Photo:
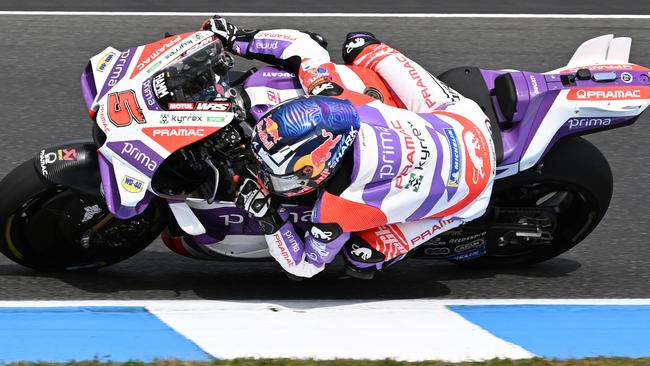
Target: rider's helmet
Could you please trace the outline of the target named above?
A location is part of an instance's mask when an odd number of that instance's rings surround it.
[[[260,179],[272,193],[287,197],[306,194],[321,186],[339,167],[346,152],[352,145],[360,126],[360,120],[357,110],[349,101],[335,98],[319,96],[312,96],[293,99],[277,106],[260,119],[255,128],[252,140],[252,149],[260,165]]]

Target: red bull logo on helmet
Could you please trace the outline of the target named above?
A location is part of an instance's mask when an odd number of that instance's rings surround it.
[[[278,124],[269,116],[260,121],[257,125],[257,132],[264,147],[268,150],[272,148],[281,138],[279,134]]]
[[[328,138],[310,154],[311,161],[315,171],[320,173],[324,167],[326,162],[332,157],[331,151],[337,144],[341,139],[341,135],[340,135],[333,139],[333,134],[323,129],[321,132],[322,136]]]

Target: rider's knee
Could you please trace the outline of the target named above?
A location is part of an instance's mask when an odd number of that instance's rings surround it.
[[[367,32],[352,32],[348,33],[343,44],[342,49],[342,58],[346,64],[352,64],[354,61],[365,48],[373,44],[380,44],[381,42],[375,38],[374,34]]]

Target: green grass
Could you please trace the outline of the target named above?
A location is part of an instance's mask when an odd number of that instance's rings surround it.
[[[390,360],[371,361],[363,360],[350,360],[344,359],[327,361],[313,360],[269,359],[242,359],[205,362],[159,361],[149,363],[143,362],[137,362],[115,363],[95,361],[60,363],[33,363],[29,362],[5,364],[9,366],[103,366],[109,365],[116,366],[633,366],[650,365],[650,358],[631,359],[627,358],[592,358],[576,360],[569,360],[559,361],[536,358],[525,360],[492,360],[481,362],[466,362],[456,363],[432,361],[420,362],[405,362]]]

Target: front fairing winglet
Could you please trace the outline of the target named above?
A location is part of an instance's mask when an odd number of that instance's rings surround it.
[[[182,230],[186,233],[190,235],[195,236],[206,234],[206,229],[198,218],[186,202],[182,201],[174,202],[169,200],[169,206],[175,218],[177,223]]]
[[[98,155],[99,165],[102,184],[102,189],[109,211],[116,217],[120,219],[127,219],[141,214],[148,206],[154,195],[146,189],[149,182],[145,179],[137,179],[143,177],[140,173],[115,160],[111,162],[99,152]],[[124,174],[120,178],[120,182],[116,178],[115,171],[120,171]],[[130,193],[128,189],[134,190]]]

